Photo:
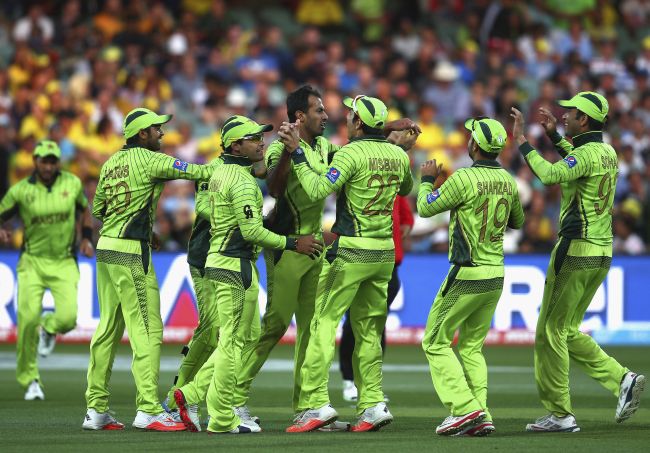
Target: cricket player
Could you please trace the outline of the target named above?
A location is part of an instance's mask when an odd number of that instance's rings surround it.
[[[0,226],[17,213],[24,223],[24,243],[17,269],[18,285],[17,300],[17,358],[16,375],[19,384],[26,389],[25,400],[44,400],[44,394],[37,365],[37,344],[39,354],[46,357],[54,348],[56,335],[65,333],[75,328],[77,312],[77,289],[79,274],[76,258],[76,241],[77,223],[81,224],[80,252],[88,257],[93,257],[91,219],[81,181],[73,174],[60,170],[60,149],[56,142],[45,139],[36,145],[33,155],[35,169],[32,175],[11,187],[0,203]],[[42,298],[47,287],[52,292],[56,310],[42,315]],[[0,243],[8,243],[11,238],[11,232],[0,228]]]
[[[176,388],[180,387],[191,381],[208,359],[216,348],[218,339],[219,327],[219,321],[216,302],[211,285],[207,284],[205,276],[205,264],[210,244],[210,215],[209,194],[208,190],[209,180],[196,182],[195,211],[196,215],[188,245],[187,259],[196,296],[199,321],[191,340],[181,351],[183,358],[173,384],[163,405],[167,412],[177,414],[176,406],[173,395]],[[221,163],[222,159],[217,159],[210,164],[217,165]]]
[[[604,352],[591,336],[578,331],[585,313],[596,291],[607,275],[612,260],[612,215],[618,168],[617,155],[612,146],[603,142],[603,129],[609,109],[607,100],[600,94],[588,91],[579,93],[571,99],[558,101],[559,105],[569,110],[563,116],[566,133],[572,143],[560,136],[556,129],[557,120],[547,109],[541,109],[543,127],[563,159],[553,164],[547,161],[529,144],[524,135],[524,121],[522,113],[512,107],[513,136],[527,164],[544,185],[561,184],[562,191],[559,240],[551,255],[536,332],[535,349],[535,377],[540,399],[549,414],[528,425],[525,430],[535,432],[576,432],[580,430],[573,413],[569,390],[569,359],[578,363],[585,372],[618,397],[615,419],[619,423],[631,417],[639,407],[641,394],[645,384],[645,377],[630,371]]]
[[[296,238],[278,235],[264,228],[262,217],[263,196],[251,172],[251,165],[264,159],[263,133],[272,129],[271,125],[260,125],[246,117],[234,116],[226,121],[221,130],[224,152],[221,165],[216,168],[209,184],[211,231],[210,248],[205,265],[205,277],[216,302],[220,328],[217,349],[192,382],[176,390],[174,395],[182,420],[190,431],[200,431],[197,406],[204,396],[200,390],[205,387],[205,370],[213,369],[208,376],[207,406],[210,419],[207,432],[240,434],[261,432],[260,427],[254,421],[240,415],[234,406],[234,389],[242,363],[244,344],[254,344],[250,335],[256,323],[259,327],[258,295],[259,289],[256,259],[262,247],[278,250],[291,250],[316,258],[322,250],[321,242],[312,235],[303,235]]]
[[[429,363],[433,384],[439,397],[451,414],[435,429],[438,435],[451,435],[459,433],[472,436],[486,436],[495,430],[487,405],[487,366],[481,350],[503,288],[504,276],[503,238],[506,227],[520,229],[525,219],[515,180],[496,160],[506,143],[507,134],[500,122],[489,118],[467,119],[465,126],[471,134],[468,144],[468,154],[474,162],[471,167],[457,170],[439,188],[434,190],[435,181],[442,168],[433,160],[422,164],[421,171],[422,182],[418,191],[417,207],[420,217],[429,217],[451,209],[451,219],[449,227],[449,260],[452,265],[431,307],[422,344]],[[460,331],[458,341],[458,348],[462,363],[458,359],[451,347],[456,331]]]
[[[353,358],[355,380],[359,393],[358,409],[359,419],[352,431],[364,431],[375,430],[391,422],[393,418],[384,402],[381,379],[382,354],[380,340],[387,314],[386,304],[387,288],[394,265],[394,247],[392,237],[392,210],[396,194],[406,195],[412,187],[409,159],[403,149],[388,142],[382,133],[388,112],[383,102],[378,99],[366,96],[358,96],[354,99],[345,98],[344,105],[351,109],[347,116],[347,126],[350,143],[336,152],[327,171],[323,175],[313,169],[301,146],[297,127],[285,123],[279,133],[286,150],[290,152],[297,178],[310,200],[315,201],[323,199],[333,192],[338,192],[336,221],[331,231],[340,236],[327,250],[318,284],[316,306],[311,326],[311,335],[301,373],[301,391],[298,404],[304,410],[297,415],[287,432],[303,432],[316,430],[335,421],[339,415],[329,403],[328,386],[329,370],[335,351],[335,331],[345,311],[349,308],[354,335],[357,340]],[[412,137],[410,147],[414,143],[418,133],[402,135]]]
[[[237,381],[234,403],[239,416],[259,422],[259,418],[251,416],[247,404],[252,383],[272,350],[285,333],[295,313],[296,319],[296,338],[294,362],[294,384],[292,406],[297,415],[308,408],[299,406],[301,387],[301,371],[310,335],[310,325],[314,311],[318,280],[323,264],[322,258],[314,260],[292,251],[266,250],[264,252],[267,271],[267,306],[262,320],[261,335],[257,344],[246,348],[240,375]],[[286,234],[292,237],[311,234],[322,240],[322,216],[325,199],[311,200],[297,179],[296,166],[291,160],[289,153],[284,152],[284,143],[278,139],[269,145],[266,154],[266,162],[268,169],[267,183],[271,194],[277,201],[274,209],[265,221],[270,229],[279,234]],[[286,101],[289,122],[298,124],[299,143],[311,168],[322,175],[327,172],[329,162],[341,147],[330,143],[323,135],[328,119],[322,101],[320,92],[306,84],[289,94]],[[406,118],[386,123],[383,129],[383,134],[395,131],[418,128],[413,122]],[[347,424],[334,424],[328,428],[347,428]]]
[[[87,412],[83,425],[83,429],[100,430],[121,430],[125,426],[114,419],[108,410],[108,387],[115,353],[126,326],[133,354],[132,370],[137,390],[136,394],[137,414],[132,426],[142,429],[158,431],[176,431],[185,429],[184,423],[176,422],[163,410],[158,397],[158,382],[163,325],[160,313],[160,298],[155,272],[151,263],[152,229],[157,203],[167,179],[207,180],[211,174],[212,166],[190,164],[159,152],[163,125],[171,119],[171,115],[159,115],[147,109],[137,108],[126,114],[123,129],[126,145],[114,154],[102,167],[93,205],[92,213],[104,223],[97,246],[97,285],[101,320],[90,344],[90,361],[87,375],[88,385],[86,393]]]

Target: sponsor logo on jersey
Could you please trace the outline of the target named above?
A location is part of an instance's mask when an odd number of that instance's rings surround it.
[[[176,159],[173,164],[173,168],[185,172],[187,169],[188,163],[179,159]]]
[[[569,168],[573,168],[576,164],[577,166],[577,161],[575,157],[573,156],[568,156],[562,160],[567,164]]]
[[[435,190],[427,195],[426,199],[428,204],[430,204],[434,202],[438,197],[439,199],[440,194],[438,189]]]
[[[339,177],[340,173],[336,168],[332,167],[331,167],[327,173],[326,176],[331,183],[335,183]]]

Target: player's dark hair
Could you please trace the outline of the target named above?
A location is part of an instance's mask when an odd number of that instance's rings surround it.
[[[304,85],[299,88],[288,95],[286,100],[288,120],[292,123],[296,121],[296,112],[298,111],[307,112],[309,107],[309,96],[314,96],[320,99],[322,96],[320,92],[309,85]]]
[[[576,119],[579,119],[586,115],[588,122],[588,127],[590,131],[602,131],[604,127],[605,123],[606,122],[601,122],[594,119],[587,115],[583,112],[577,109],[576,110]]]
[[[383,137],[383,129],[375,128],[371,127],[367,125],[361,121],[361,128],[365,135],[382,135]]]

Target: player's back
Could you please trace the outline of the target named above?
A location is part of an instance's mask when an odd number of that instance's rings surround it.
[[[618,171],[617,157],[616,152],[611,145],[600,142],[590,142],[574,149],[564,160],[570,168],[584,166],[584,176],[578,179],[561,184],[562,192],[562,202],[560,218],[560,236],[572,239],[586,239],[601,245],[611,244],[613,238],[612,225],[612,214]]]
[[[175,179],[189,179],[193,180],[210,178],[212,166],[190,164],[162,153],[135,146],[127,146],[116,152],[102,167],[93,206],[93,214],[104,222],[100,235],[108,237],[150,241],[156,207],[163,188],[163,181]]]
[[[255,215],[261,217],[262,195],[254,178],[250,173],[250,167],[234,164],[218,165],[209,182],[209,193],[211,233],[209,254],[218,253],[226,256],[254,260],[261,249],[251,242],[244,239],[235,211],[238,197],[251,195],[256,202],[256,206],[246,205],[242,207],[246,218],[251,218]]]
[[[343,236],[349,236],[375,238],[392,238],[392,212],[395,199],[398,194],[409,194],[413,184],[410,169],[410,161],[403,149],[386,141],[384,137],[366,136],[352,141],[336,153],[336,160],[347,167],[346,170],[351,172],[350,177],[338,192],[337,203],[337,216],[332,231]],[[338,177],[338,169],[333,165],[327,174],[329,179],[335,181]]]
[[[505,230],[512,215],[512,225],[518,229],[523,222],[523,211],[519,199],[515,179],[494,160],[481,160],[474,163],[472,167],[460,169],[453,174],[438,191],[432,193],[438,197],[457,197],[460,202],[451,210],[449,259],[451,263],[461,265],[503,265],[503,241]]]

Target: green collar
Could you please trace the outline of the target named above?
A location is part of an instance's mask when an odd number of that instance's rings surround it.
[[[253,163],[247,158],[242,156],[237,156],[230,154],[223,153],[222,158],[225,164],[231,164],[238,165],[244,167],[251,167]]]
[[[491,160],[483,159],[482,160],[478,160],[474,161],[472,167],[478,167],[497,168],[502,168],[500,164],[500,163],[495,160]]]
[[[587,131],[576,136],[572,138],[573,146],[577,148],[588,143],[603,143],[603,136],[602,131]]]
[[[349,140],[350,143],[355,141],[366,140],[374,141],[387,142],[386,137],[385,137],[381,135],[363,135],[365,136],[355,137]]]

